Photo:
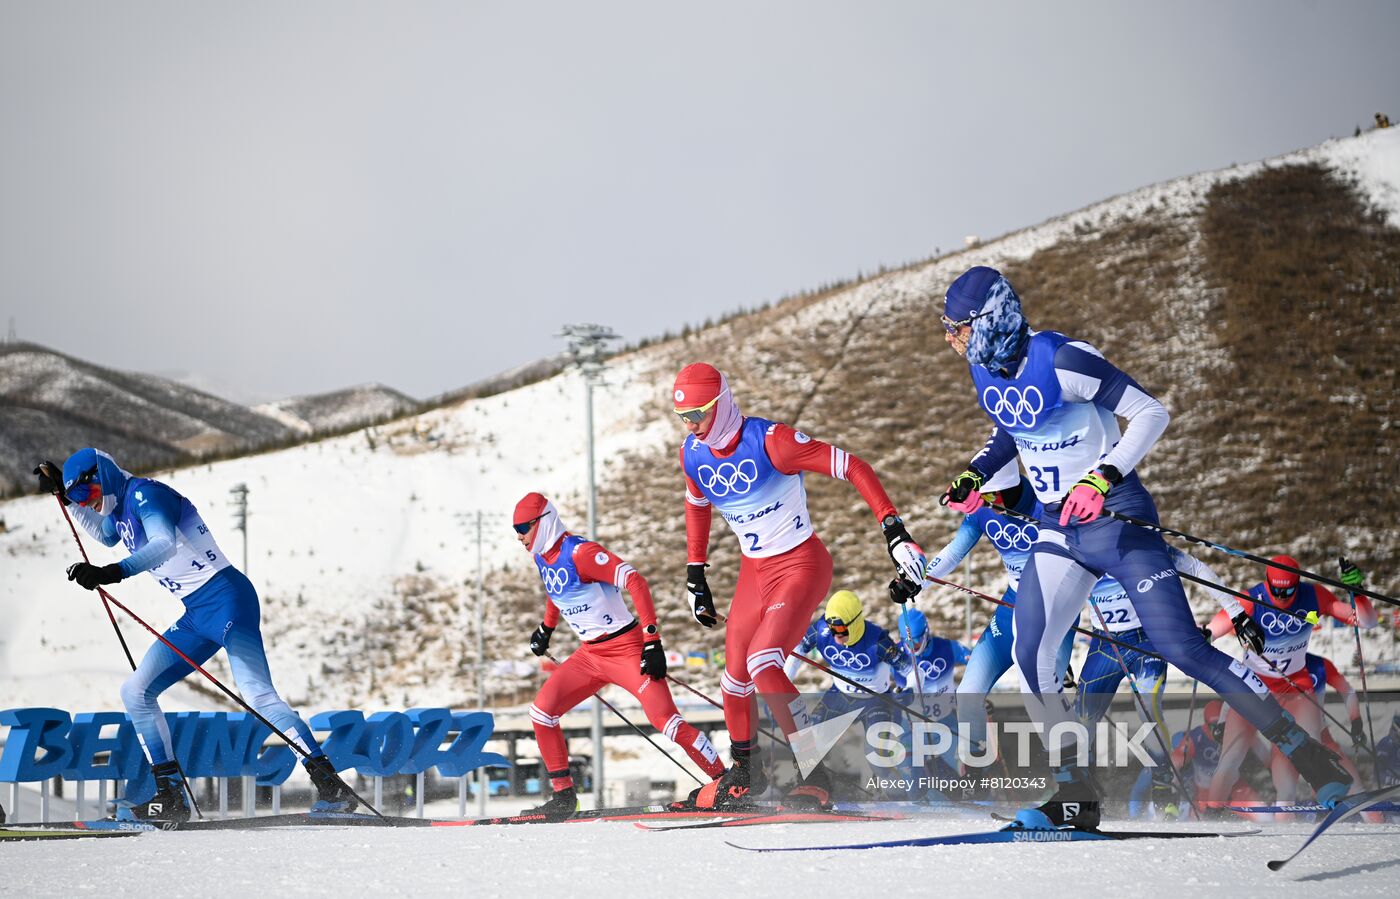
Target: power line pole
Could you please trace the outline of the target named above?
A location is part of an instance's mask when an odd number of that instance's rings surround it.
[[[595,457],[593,417],[593,388],[602,383],[603,364],[611,341],[621,338],[609,328],[598,324],[582,323],[564,326],[560,335],[568,340],[570,354],[584,381],[587,437],[588,521],[588,536],[590,540],[597,540]],[[594,801],[596,809],[605,806],[603,704],[600,698],[594,697],[592,732],[594,752],[593,767]]]
[[[248,554],[248,542],[247,523],[249,515],[248,508],[248,501],[249,489],[245,483],[238,483],[229,490],[234,499],[235,517],[235,529],[242,532],[242,571],[245,576],[249,575]]]
[[[475,527],[476,559],[476,599],[474,612],[476,635],[476,680],[479,710],[486,711],[487,693],[486,681],[488,670],[486,655],[485,626],[487,599],[484,582],[484,562],[483,545],[486,526],[499,524],[503,517],[500,513],[477,510],[473,512],[460,512],[455,516],[457,520]],[[487,797],[489,793],[489,772],[483,767],[476,770],[478,810],[478,817],[487,817]],[[465,779],[462,784],[461,803],[465,810]]]

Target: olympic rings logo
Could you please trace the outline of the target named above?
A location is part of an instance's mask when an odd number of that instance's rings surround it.
[[[947,669],[947,661],[941,658],[930,660],[922,660],[918,663],[920,670],[924,677],[938,679]]]
[[[994,386],[989,386],[984,391],[982,396],[984,406],[997,421],[1008,428],[1017,426],[1028,428],[1034,425],[1037,417],[1044,409],[1044,397],[1036,386],[1028,386],[1023,390],[1014,386],[1009,386],[1000,391]]]
[[[865,653],[857,653],[847,649],[834,646],[825,646],[822,654],[833,664],[840,667],[850,669],[864,669],[871,666],[871,657]]]
[[[988,518],[984,531],[998,549],[1003,550],[1029,551],[1039,536],[1038,527],[1033,524],[1022,525],[993,518]]]
[[[741,495],[746,494],[758,481],[758,472],[756,462],[750,458],[737,463],[723,462],[717,468],[702,464],[697,471],[701,487],[709,497],[722,497],[730,494]]]
[[[570,581],[570,571],[566,568],[545,567],[541,571],[541,575],[546,591],[552,595],[561,593]]]
[[[1295,634],[1310,626],[1304,619],[1290,615],[1266,611],[1260,616],[1259,623],[1268,632],[1275,635],[1282,634]]]

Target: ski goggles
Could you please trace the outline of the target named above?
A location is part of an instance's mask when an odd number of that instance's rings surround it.
[[[1279,588],[1269,584],[1269,591],[1275,597],[1281,599],[1291,599],[1295,594],[1297,590],[1297,585],[1284,588]]]
[[[514,524],[513,528],[516,533],[520,535],[524,535],[528,533],[534,525],[544,517],[543,514],[527,521]]]
[[[846,638],[849,634],[849,624],[843,620],[838,618],[827,618],[826,623],[834,635]]]
[[[675,409],[675,413],[685,422],[693,424],[698,424],[702,422],[711,409],[713,409],[719,400],[725,393],[722,392],[709,402],[701,406],[685,410]]]
[[[71,501],[81,505],[87,505],[101,499],[102,491],[98,476],[98,467],[95,465],[80,474],[71,487],[67,489],[66,494]]]
[[[948,334],[954,335],[965,326],[970,326],[972,322],[989,313],[985,312],[976,313],[962,320],[953,320],[944,315],[940,315],[940,320]]]

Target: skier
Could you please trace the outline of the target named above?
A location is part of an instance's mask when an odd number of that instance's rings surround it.
[[[1103,717],[1126,674],[1133,680],[1130,686],[1141,698],[1146,709],[1144,721],[1157,729],[1160,739],[1146,746],[1157,763],[1151,772],[1152,799],[1159,809],[1166,809],[1176,792],[1171,768],[1167,763],[1168,733],[1161,707],[1161,692],[1166,680],[1167,666],[1148,638],[1127,593],[1112,576],[1104,576],[1093,586],[1090,595],[1093,635],[1079,675],[1076,710],[1080,719],[1091,726]],[[1214,582],[1220,581],[1218,575],[1206,564],[1179,549],[1169,548],[1176,571]],[[1238,616],[1244,609],[1236,598],[1221,590],[1206,588],[1228,616]],[[1139,717],[1144,716],[1144,707],[1138,706]]]
[[[997,608],[975,643],[956,691],[960,738],[972,755],[981,757],[986,739],[987,721],[986,698],[1000,678],[1012,668],[1013,614],[1017,588],[1023,567],[1038,534],[1036,524],[993,510],[989,504],[964,517],[950,542],[930,558],[925,574],[925,590],[934,582],[930,578],[946,579],[985,535],[999,555],[1006,572],[1008,585]],[[991,496],[995,504],[1027,516],[1039,517],[1040,508],[1028,480],[1019,473],[1014,461],[983,485],[983,491]],[[1056,664],[1062,675],[1068,666],[1075,632],[1067,627]]]
[[[1356,690],[1330,659],[1309,652],[1305,658],[1305,663],[1314,687],[1314,693],[1319,704],[1325,704],[1325,688],[1330,686],[1341,695],[1348,715],[1349,727],[1348,731],[1354,751],[1359,754],[1366,744],[1365,723],[1361,716],[1361,704]],[[1356,783],[1361,784],[1362,780],[1355,758],[1342,748],[1330,728],[1324,722],[1319,737],[1320,741],[1339,756],[1343,765]],[[1380,812],[1361,812],[1363,820],[1373,823],[1380,823],[1385,818]]]
[[[1378,622],[1374,607],[1368,598],[1357,594],[1355,610],[1322,585],[1302,584],[1297,573],[1284,568],[1299,568],[1297,560],[1287,555],[1273,556],[1264,581],[1247,591],[1255,599],[1242,603],[1244,613],[1233,620],[1224,609],[1207,626],[1214,637],[1252,623],[1263,636],[1262,646],[1253,647],[1244,654],[1244,662],[1311,738],[1319,738],[1322,727],[1322,711],[1310,696],[1315,687],[1305,659],[1314,624],[1324,615],[1346,624],[1369,628]],[[1238,766],[1258,726],[1233,708],[1227,716],[1221,759],[1217,772],[1220,780],[1210,793],[1214,801],[1225,797],[1227,773]],[[1271,765],[1278,801],[1287,804],[1296,800],[1300,770],[1280,753]]]
[[[915,698],[914,707],[926,717],[941,723],[948,722],[957,711],[958,688],[955,679],[955,667],[969,665],[975,651],[955,641],[931,634],[925,613],[910,604],[901,611],[898,623],[901,639],[900,648],[914,663],[905,678],[905,687]],[[959,770],[956,745],[952,744],[939,757],[948,770],[939,773],[956,775]]]
[[[578,800],[568,764],[567,742],[559,723],[562,715],[599,690],[614,683],[638,699],[650,724],[678,745],[712,779],[725,770],[707,736],[682,719],[666,682],[666,657],[657,626],[653,600],[646,580],[629,564],[599,544],[573,534],[564,527],[551,501],[534,491],[520,500],[513,511],[513,527],[519,541],[533,556],[547,595],[543,619],[531,636],[530,647],[537,657],[546,654],[561,615],[581,640],[580,648],[563,662],[546,681],[528,710],[553,793],[549,800],[525,814],[540,814],[553,821],[564,820],[578,812]],[[627,590],[637,613],[634,617],[620,593]]]
[[[1208,809],[1211,783],[1218,769],[1221,743],[1224,732],[1224,704],[1218,699],[1206,703],[1203,715],[1205,722],[1181,737],[1173,749],[1172,761],[1194,793],[1194,807]],[[1258,804],[1260,798],[1248,781],[1237,769],[1231,779],[1229,803],[1233,805]],[[1262,764],[1268,764],[1270,749],[1256,735],[1251,742],[1252,757]]]
[[[720,619],[705,573],[713,506],[717,507],[740,541],[742,560],[727,620],[725,671],[721,680],[726,723],[731,739],[732,763],[723,776],[697,792],[695,802],[703,807],[743,804],[751,791],[763,792],[762,772],[751,763],[755,730],[755,691],[763,694],[775,721],[789,742],[807,717],[800,698],[783,668],[788,654],[797,644],[831,585],[832,563],[826,547],[815,534],[807,511],[803,472],[811,472],[852,482],[881,525],[886,547],[900,575],[892,586],[906,599],[918,593],[927,559],[909,534],[873,469],[859,458],[783,424],[741,415],[724,375],[707,363],[685,366],[673,383],[674,408],[689,434],[678,451],[686,483],[687,584],[693,616],[704,627],[714,627]],[[791,797],[793,802],[825,802],[820,767],[807,777]]]
[[[1380,786],[1388,786],[1400,784],[1400,712],[1396,712],[1392,719],[1388,734],[1376,742],[1377,759],[1376,768],[1377,779]]]
[[[890,676],[896,673],[901,681],[912,673],[913,663],[881,625],[866,621],[859,598],[851,591],[841,590],[828,600],[823,619],[813,622],[784,664],[784,672],[791,681],[803,664],[799,654],[809,656],[815,652],[821,663],[869,691],[882,694],[890,692],[897,682]],[[839,678],[835,678],[822,699],[828,717],[844,712],[849,704],[844,698],[861,699],[869,694]],[[867,724],[883,719],[892,719],[889,708],[881,705],[866,705],[861,719]]]
[[[68,566],[68,579],[89,590],[146,572],[185,605],[185,612],[162,637],[196,664],[203,664],[223,646],[234,678],[246,701],[304,753],[303,764],[318,793],[312,811],[352,811],[359,802],[338,774],[303,719],[286,704],[273,686],[260,629],[260,603],[251,582],[223,554],[193,503],[162,482],[131,475],[104,451],[86,447],[70,456],[61,468],[46,460],[35,469],[41,491],[55,493],[90,535],[109,547],[121,542],[130,554],[119,562],[100,566],[81,561]],[[185,783],[173,751],[169,729],[157,696],[195,670],[164,642],[155,642],[121,689],[122,700],[155,777],[156,794],[145,802],[122,801],[117,818],[183,822],[190,816]]]
[[[1197,629],[1168,549],[1158,534],[1103,516],[1105,509],[1156,523],[1156,507],[1133,470],[1164,431],[1170,417],[1162,405],[1091,346],[1052,331],[1032,332],[1011,284],[996,270],[978,265],[955,280],[947,292],[943,319],[947,342],[968,361],[979,404],[995,424],[989,440],[947,488],[948,505],[970,515],[984,503],[980,491],[991,475],[1019,457],[1044,508],[1036,541],[1022,573],[1016,604],[1014,654],[1031,714],[1052,735],[1054,726],[1075,721],[1056,663],[1063,632],[1079,614],[1094,583],[1107,573],[1123,584],[1150,640],[1161,654],[1188,675],[1210,685],[1284,751],[1315,786],[1322,801],[1330,804],[1345,794],[1352,781],[1334,757],[1277,705],[1252,671],[1209,645]],[[1073,739],[1073,727],[1064,727],[1059,745],[1047,746],[1060,762],[1054,767],[1055,795],[1037,809],[1023,812],[1019,820],[1027,828],[1096,827],[1100,816],[1098,788],[1065,742]],[[1120,435],[1116,416],[1129,422]]]

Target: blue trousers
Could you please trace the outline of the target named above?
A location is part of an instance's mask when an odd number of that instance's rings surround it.
[[[1105,517],[1088,524],[1060,527],[1058,502],[1045,510],[1037,543],[1033,547],[1022,574],[1015,612],[1013,653],[1027,696],[1027,706],[1034,720],[1043,721],[1047,735],[1056,723],[1075,721],[1074,710],[1063,693],[1056,658],[1061,633],[1078,617],[1095,582],[1106,572],[1123,585],[1151,643],[1171,664],[1215,690],[1237,712],[1263,732],[1283,714],[1264,684],[1240,662],[1210,646],[1198,630],[1168,547],[1159,535],[1142,528]],[[1109,494],[1106,507],[1155,524],[1158,519],[1152,499],[1136,478],[1130,478]]]
[[[260,629],[260,606],[252,583],[237,568],[225,568],[185,599],[186,612],[163,635],[196,664],[202,665],[223,646],[236,684],[245,701],[310,755],[323,754],[309,727],[280,697],[273,686]],[[161,693],[194,671],[193,667],[161,641],[152,645],[132,675],[122,684],[121,697],[151,766],[173,760],[170,730],[157,700]]]

